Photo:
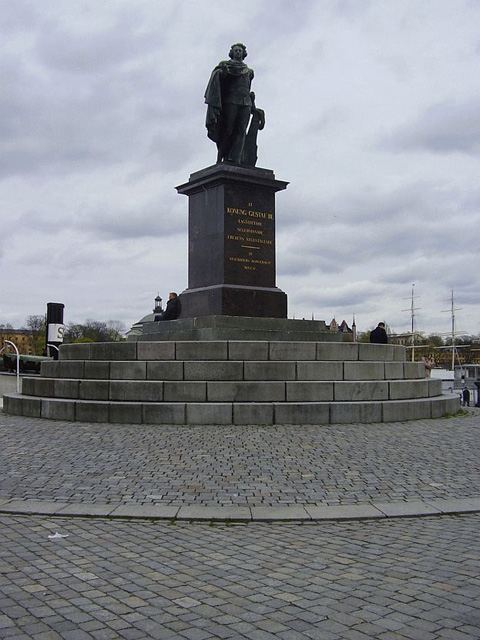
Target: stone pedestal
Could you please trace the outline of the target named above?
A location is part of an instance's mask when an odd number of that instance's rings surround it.
[[[221,163],[192,174],[188,183],[178,186],[176,191],[189,197],[189,265],[188,288],[181,294],[182,318],[190,318],[208,316],[239,316],[281,318],[287,318],[287,295],[276,286],[275,243],[275,193],[286,188],[287,182],[276,180],[272,170],[246,167]]]

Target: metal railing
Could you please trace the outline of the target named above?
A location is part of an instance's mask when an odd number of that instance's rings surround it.
[[[4,340],[4,343],[12,346],[14,349],[16,353],[16,387],[17,393],[20,393],[20,356],[19,351],[17,347],[12,341],[8,340]],[[6,347],[2,347],[0,351],[0,353],[4,351]]]
[[[51,343],[47,343],[47,347],[55,349],[57,352],[57,357],[58,359],[59,348],[55,345]]]

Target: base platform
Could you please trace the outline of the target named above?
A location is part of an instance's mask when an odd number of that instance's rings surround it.
[[[262,341],[292,341],[296,342],[311,341],[333,342],[352,341],[352,335],[329,331],[324,321],[277,318],[247,317],[217,315],[201,317],[180,319],[172,321],[144,323],[141,327],[135,328],[131,331],[128,337],[128,342],[147,341],[204,341],[227,340]]]
[[[68,344],[61,347],[59,360],[43,362],[40,377],[23,377],[23,394],[5,394],[4,411],[9,414],[70,421],[175,425],[228,424],[277,425],[313,425],[391,422],[442,417],[459,411],[460,401],[458,394],[442,395],[442,381],[424,378],[424,363],[405,362],[405,346],[311,341],[248,341],[244,340],[206,341],[140,341],[123,343]]]

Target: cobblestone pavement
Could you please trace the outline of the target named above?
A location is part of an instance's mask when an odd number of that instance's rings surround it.
[[[174,639],[205,640],[215,638],[353,640],[477,640],[480,636],[480,514],[429,518],[314,524],[251,523],[247,525],[215,525],[91,519],[0,516],[0,638],[39,640]],[[57,532],[68,538],[48,539]]]
[[[246,524],[8,515],[0,513],[0,638],[54,640],[182,638],[200,640],[214,638],[354,640],[377,638],[384,640],[479,640],[480,628],[480,514],[375,520],[301,523],[253,522]],[[202,427],[186,428],[85,424],[47,421],[0,415],[0,497],[71,503],[88,506],[106,504],[141,505],[272,506],[308,504],[329,505],[367,505],[373,501],[388,502],[470,498],[477,502],[480,495],[479,461],[480,413],[473,408],[467,416],[440,420],[385,424],[306,427]]]
[[[71,423],[7,416],[0,412],[0,497],[85,503],[231,506],[348,505],[439,499],[480,497],[480,410],[471,408],[468,416],[400,423],[288,427],[224,426],[173,427]]]

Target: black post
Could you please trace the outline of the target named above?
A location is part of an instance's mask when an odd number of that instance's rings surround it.
[[[47,306],[46,333],[46,350],[47,354],[57,360],[58,358],[58,350],[63,341],[64,327],[63,320],[64,304],[60,303],[53,303],[49,302]]]

